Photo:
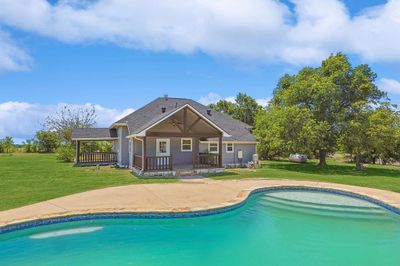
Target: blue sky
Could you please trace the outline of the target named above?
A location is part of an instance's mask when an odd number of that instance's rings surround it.
[[[154,98],[166,94],[177,97],[187,97],[207,103],[234,96],[239,92],[245,92],[263,103],[272,96],[272,92],[279,78],[286,73],[292,74],[304,66],[315,66],[330,53],[342,51],[349,55],[353,64],[368,63],[378,75],[377,85],[388,92],[393,102],[400,104],[400,0],[384,1],[379,0],[361,1],[316,0],[275,2],[271,0],[259,0],[237,1],[237,6],[230,8],[229,1],[224,0],[218,5],[210,1],[176,1],[173,13],[168,5],[141,4],[137,1],[83,1],[71,0],[55,1],[33,0],[30,8],[24,6],[24,1],[12,1],[0,0],[0,108],[0,138],[10,134],[19,141],[31,137],[45,116],[56,111],[63,103],[78,105],[94,105],[98,110],[98,126],[106,126],[114,119],[145,104]]]

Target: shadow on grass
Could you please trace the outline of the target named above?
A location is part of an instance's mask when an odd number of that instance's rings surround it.
[[[361,176],[383,176],[396,178],[400,178],[400,170],[381,167],[377,167],[371,166],[368,168],[361,170],[356,170],[354,165],[348,164],[329,164],[325,167],[321,167],[312,162],[301,164],[282,161],[272,162],[267,163],[261,165],[265,169],[274,169],[305,173],[311,174],[328,175],[338,175]]]

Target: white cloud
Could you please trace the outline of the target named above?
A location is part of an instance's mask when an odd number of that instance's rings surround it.
[[[269,96],[268,98],[262,99],[256,99],[257,103],[263,107],[266,107],[270,101],[271,99]]]
[[[254,60],[262,62],[282,61],[300,65],[318,62],[332,52],[342,51],[357,54],[371,60],[400,60],[400,0],[390,0],[385,4],[364,10],[355,16],[350,15],[344,3],[338,0],[292,0],[295,7],[292,12],[285,3],[274,0],[190,0],[149,1],[133,0],[100,0],[94,1],[60,0],[55,6],[44,0],[0,0],[0,23],[60,40],[68,43],[105,41],[132,48],[137,48],[155,51],[173,51],[185,54],[199,51],[213,55],[231,57],[246,60]]]
[[[235,97],[231,96],[224,98],[220,95],[216,93],[212,92],[210,92],[205,96],[199,97],[201,98],[197,101],[204,105],[208,105],[214,103],[215,103],[221,100],[226,100],[230,102],[235,102]]]
[[[36,131],[41,129],[43,121],[48,115],[53,114],[63,106],[66,104],[60,103],[56,105],[42,105],[23,102],[11,102],[6,102],[0,103],[0,139],[6,136],[11,136],[17,139],[22,140],[32,137]],[[101,127],[107,127],[120,118],[134,111],[133,109],[129,108],[124,110],[120,110],[112,108],[107,108],[97,104],[88,103],[83,105],[70,105],[74,107],[94,107],[96,111],[97,121],[96,126]]]
[[[27,53],[22,49],[13,41],[9,35],[0,28],[0,72],[11,71],[19,71],[28,69],[31,59]]]
[[[214,103],[215,103],[221,100],[225,100],[230,102],[235,103],[235,101],[236,97],[232,96],[225,97],[225,98],[218,94],[213,92],[209,92],[206,96],[199,97],[201,98],[197,101],[204,105],[208,105]],[[272,98],[268,97],[266,98],[256,99],[256,102],[260,105],[264,107],[267,106],[267,105],[271,99]]]
[[[400,82],[396,80],[392,79],[383,78],[378,81],[378,87],[382,90],[386,92],[391,93],[398,95],[400,95]]]

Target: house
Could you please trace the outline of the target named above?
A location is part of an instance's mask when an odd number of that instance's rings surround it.
[[[108,128],[80,128],[73,131],[72,138],[76,143],[76,165],[117,164],[122,167],[129,167],[138,175],[178,175],[187,173],[194,174],[223,171],[224,167],[236,167],[245,166],[248,162],[253,160],[253,156],[256,152],[257,138],[250,133],[251,127],[246,124],[227,115],[213,110],[193,100],[181,98],[170,98],[166,96],[155,99],[143,107],[115,122]],[[97,141],[113,141],[113,153],[80,153],[80,143],[84,141]]]

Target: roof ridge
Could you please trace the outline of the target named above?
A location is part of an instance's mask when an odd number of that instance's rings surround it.
[[[136,112],[140,111],[150,104],[154,102],[160,98],[157,98],[155,99],[139,108],[140,109],[135,110],[132,112],[112,123],[112,125],[119,122],[120,121],[126,118]]]
[[[172,97],[168,96],[167,99],[176,99],[187,100],[191,100],[193,99],[181,97]],[[159,97],[156,99],[165,99],[165,97]]]

